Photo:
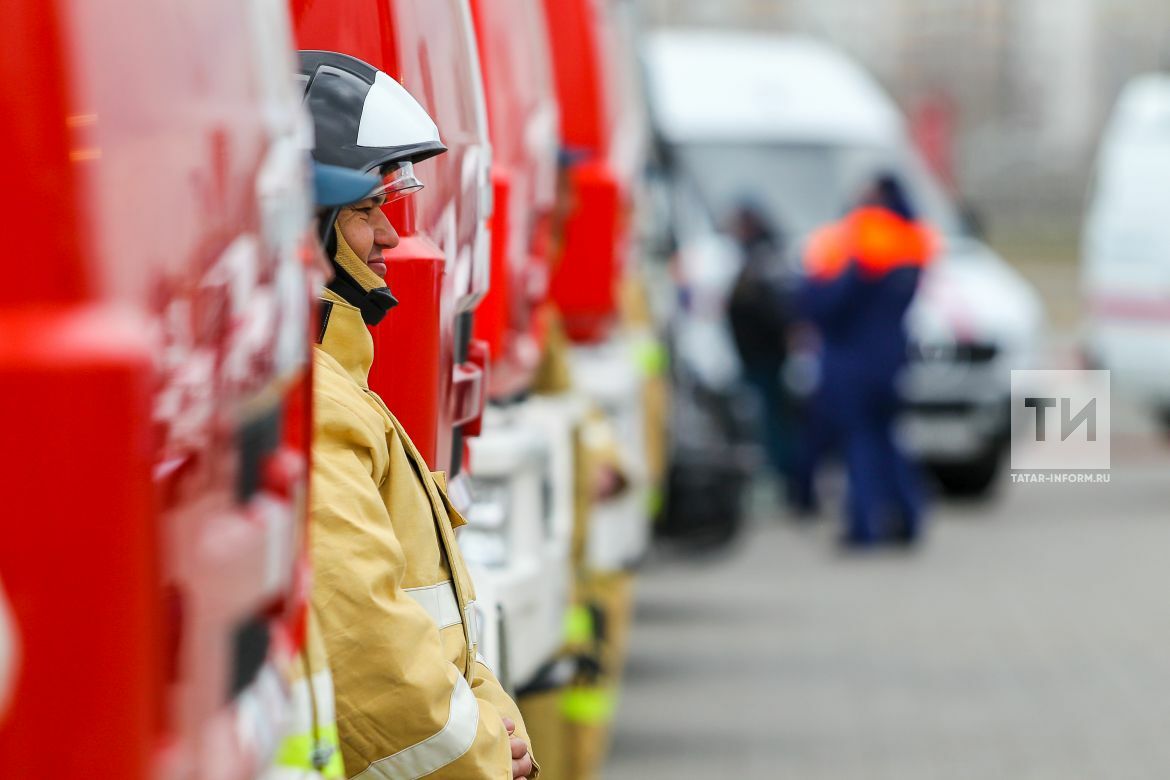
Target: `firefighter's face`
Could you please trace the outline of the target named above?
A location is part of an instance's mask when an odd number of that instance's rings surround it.
[[[397,233],[382,210],[385,200],[384,196],[372,197],[341,209],[337,221],[339,231],[356,254],[366,262],[372,272],[381,278],[385,277],[387,269],[383,256],[383,251],[396,247],[400,241]]]

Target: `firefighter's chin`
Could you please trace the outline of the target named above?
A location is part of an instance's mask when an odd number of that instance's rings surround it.
[[[367,260],[367,264],[371,271],[376,274],[380,278],[385,278],[387,273],[387,266],[384,260],[380,258],[374,259],[372,258]]]

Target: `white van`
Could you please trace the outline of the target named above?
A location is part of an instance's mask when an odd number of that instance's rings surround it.
[[[1083,285],[1089,310],[1084,349],[1090,363],[1111,370],[1115,390],[1140,399],[1155,411],[1163,425],[1170,428],[1170,74],[1149,74],[1134,79],[1125,87],[1102,139],[1083,236]]]
[[[671,30],[649,34],[644,51],[652,121],[660,147],[675,176],[698,188],[717,220],[745,197],[766,207],[795,245],[814,228],[840,218],[867,180],[880,171],[894,170],[905,180],[921,213],[945,238],[944,256],[930,268],[909,318],[913,359],[905,379],[910,405],[905,427],[912,446],[950,493],[984,493],[993,483],[1008,443],[1011,369],[1032,367],[1043,317],[1038,297],[1022,277],[975,237],[966,234],[954,207],[913,150],[899,109],[871,76],[835,49],[809,38],[740,32]]]

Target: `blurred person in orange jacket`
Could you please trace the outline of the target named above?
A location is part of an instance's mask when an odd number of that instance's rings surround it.
[[[821,373],[817,399],[820,419],[828,422],[845,458],[849,484],[843,546],[867,547],[885,539],[912,545],[921,533],[924,506],[915,468],[897,442],[893,426],[901,402],[896,383],[905,364],[908,344],[904,320],[924,270],[936,252],[933,231],[918,222],[917,214],[900,179],[890,174],[881,174],[866,191],[857,207],[840,221],[819,229],[810,239],[805,258],[806,278],[801,295],[803,310],[822,338]]]

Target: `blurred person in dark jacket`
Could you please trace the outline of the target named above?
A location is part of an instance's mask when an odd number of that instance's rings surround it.
[[[788,354],[789,334],[794,315],[793,275],[785,270],[783,259],[785,241],[781,232],[774,228],[760,207],[745,200],[738,205],[731,216],[730,229],[742,252],[742,267],[730,294],[728,305],[728,318],[734,340],[743,368],[744,377],[759,399],[763,415],[761,430],[763,444],[770,464],[784,487],[787,501],[793,503],[796,493],[793,488],[794,425],[791,400],[785,390],[782,373]]]
[[[802,312],[818,329],[822,342],[821,373],[816,402],[845,458],[849,484],[843,545],[865,548],[885,539],[912,545],[918,538],[922,527],[923,501],[914,466],[896,441],[894,426],[901,401],[897,387],[898,377],[906,362],[907,340],[904,318],[915,294],[922,273],[935,253],[935,234],[921,222],[899,178],[883,173],[869,186],[856,208],[840,221],[819,229],[811,237],[805,254],[806,278],[800,295]]]

